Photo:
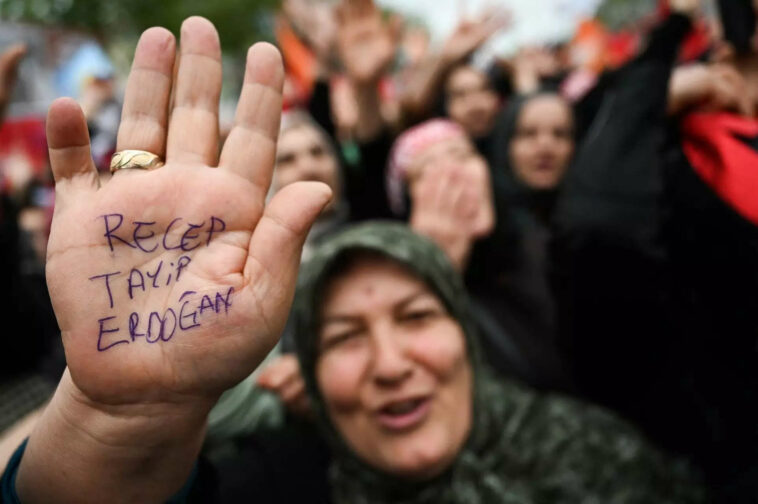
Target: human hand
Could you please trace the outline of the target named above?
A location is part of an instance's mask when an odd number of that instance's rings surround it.
[[[305,387],[305,383],[300,372],[299,364],[296,356],[291,354],[283,354],[262,370],[256,382],[259,386],[276,394],[290,412],[303,416],[308,415],[311,411],[309,401]]]
[[[5,50],[0,56],[0,124],[2,124],[16,82],[19,65],[26,53],[26,46],[23,44],[16,44]]]
[[[460,271],[465,270],[471,249],[476,240],[490,234],[495,224],[494,211],[491,195],[486,192],[491,190],[486,165],[481,165],[484,170],[467,168],[466,166],[451,163],[435,167],[420,174],[418,180],[411,182],[411,211],[410,226],[416,232],[430,238],[444,250],[455,267]]]
[[[511,22],[511,15],[509,11],[500,9],[501,10],[489,10],[477,19],[471,20],[465,20],[460,23],[444,44],[441,53],[441,58],[448,66],[456,64],[469,56],[486,42],[496,32],[509,26]]]
[[[392,22],[388,23],[383,20],[381,13],[372,0],[343,0],[337,7],[336,13],[338,22],[337,45],[339,55],[348,77],[357,84],[361,85],[376,84],[393,60],[399,34],[399,18],[393,18]]]
[[[310,2],[306,0],[285,0],[282,4],[282,10],[291,23],[295,26],[307,45],[312,49],[316,58],[321,66],[326,68],[330,66],[336,39],[336,24],[334,16],[333,7],[329,4]]]
[[[555,54],[545,48],[539,47],[530,47],[519,50],[510,64],[510,68],[512,77],[512,84],[517,93],[522,94],[526,94],[534,92],[539,89],[541,79],[549,76],[556,75],[560,69],[559,63]]]
[[[78,402],[105,412],[118,408],[120,419],[168,404],[173,414],[203,415],[222,392],[252,372],[278,340],[289,310],[303,242],[310,226],[331,196],[327,186],[317,183],[295,183],[283,189],[266,205],[266,197],[272,174],[281,112],[283,69],[279,51],[267,44],[255,44],[248,52],[246,72],[233,127],[218,158],[218,104],[221,87],[221,53],[218,35],[211,22],[194,16],[182,24],[179,69],[174,79],[175,41],[169,32],[160,28],[147,29],[138,43],[126,91],[116,150],[138,149],[166,157],[165,166],[151,171],[137,169],[119,170],[102,188],[91,159],[86,124],[80,108],[71,99],[58,99],[50,108],[47,126],[51,163],[56,183],[56,205],[48,249],[47,282],[61,331],[73,389]],[[174,104],[169,118],[168,110],[173,80]]]
[[[753,117],[755,110],[754,96],[752,96],[744,79],[733,66],[726,64],[705,65],[701,64],[694,64],[678,68],[673,72],[669,88],[668,114],[674,115],[693,108],[700,110],[730,110],[746,116]]]
[[[669,0],[669,5],[672,11],[685,15],[693,17],[699,13],[701,9],[700,0]]]

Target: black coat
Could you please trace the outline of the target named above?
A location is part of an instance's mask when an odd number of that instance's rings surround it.
[[[579,392],[584,396],[618,411],[639,424],[659,445],[686,455],[703,469],[719,502],[754,502],[758,496],[758,367],[756,340],[758,330],[758,236],[755,227],[737,215],[692,171],[675,139],[667,144],[670,133],[664,118],[668,81],[678,42],[687,32],[689,21],[674,15],[654,34],[647,52],[617,75],[617,83],[606,94],[569,175],[556,209],[553,280],[558,307],[559,339]]]

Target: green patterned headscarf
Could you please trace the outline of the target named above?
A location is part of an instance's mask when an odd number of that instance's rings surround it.
[[[333,498],[336,504],[370,504],[393,503],[419,504],[614,503],[678,503],[701,502],[700,487],[691,481],[686,467],[666,459],[646,444],[632,428],[602,410],[561,397],[540,396],[522,387],[491,375],[482,362],[476,338],[475,324],[469,315],[468,301],[462,281],[441,250],[430,241],[413,233],[405,225],[390,223],[372,223],[356,226],[325,241],[301,270],[293,312],[297,350],[303,375],[319,426],[334,454],[330,473]],[[317,383],[315,370],[318,357],[318,315],[325,288],[340,266],[353,255],[364,252],[383,256],[401,265],[428,285],[463,328],[474,376],[473,421],[469,437],[458,457],[445,473],[435,479],[423,482],[409,481],[380,472],[355,455],[331,422]]]

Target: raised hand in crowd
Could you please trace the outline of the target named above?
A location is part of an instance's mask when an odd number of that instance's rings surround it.
[[[384,74],[393,60],[399,35],[398,17],[388,21],[384,20],[381,12],[372,0],[344,0],[336,7],[336,16],[338,24],[337,39],[337,46],[339,57],[347,75],[353,82],[359,85],[371,84],[375,85]]]
[[[182,24],[179,72],[173,76],[176,43],[172,34],[163,28],[150,28],[140,38],[127,84],[117,149],[122,155],[111,180],[102,187],[92,162],[86,124],[80,107],[70,99],[58,99],[50,108],[47,124],[50,158],[56,183],[56,205],[48,251],[47,284],[62,334],[68,367],[51,402],[31,436],[18,473],[17,488],[23,502],[79,501],[84,496],[94,502],[159,502],[174,494],[186,481],[203,440],[207,413],[223,391],[249,375],[276,343],[288,314],[306,233],[332,194],[325,184],[306,182],[291,184],[265,203],[273,169],[282,103],[283,64],[277,49],[265,43],[251,47],[234,125],[218,158],[218,105],[222,79],[221,51],[218,34],[210,21],[194,16]],[[169,101],[173,87],[174,104],[169,116]]]
[[[336,41],[336,22],[332,6],[328,4],[311,2],[304,0],[285,0],[282,4],[282,12],[293,25],[305,42],[313,51],[315,57],[320,66],[319,70],[325,72],[331,68]]]
[[[285,354],[278,357],[261,371],[257,379],[257,385],[276,394],[288,410],[295,414],[303,416],[308,415],[311,411],[304,380],[301,374],[299,364],[295,354]]]
[[[418,233],[430,238],[445,251],[448,257],[459,271],[464,271],[473,245],[477,239],[485,237],[492,232],[495,222],[491,198],[486,192],[491,190],[486,164],[466,164],[446,163],[420,174],[418,180],[411,182],[411,192],[412,208],[410,219],[410,227]]]
[[[26,53],[26,46],[23,44],[16,44],[5,50],[0,56],[0,125],[4,120],[7,109],[17,78],[18,68],[21,61]]]
[[[367,141],[373,139],[381,132],[385,125],[377,85],[386,72],[394,59],[400,28],[397,17],[387,21],[383,19],[382,14],[372,0],[344,0],[336,7],[336,17],[338,22],[337,41],[337,51],[352,90],[357,108],[357,115],[354,134],[359,141]]]
[[[742,115],[752,117],[755,112],[755,104],[754,97],[743,77],[731,64],[693,64],[677,68],[673,73],[669,87],[668,114],[674,115],[693,110],[706,111],[723,110],[736,112]]]
[[[540,47],[528,47],[520,50],[508,65],[510,69],[512,85],[515,91],[519,94],[528,94],[538,90],[542,79],[549,76],[555,75],[560,71],[560,66],[556,55],[546,48]]]
[[[669,0],[669,5],[672,11],[680,13],[685,15],[694,16],[700,12],[701,8],[701,0]]]
[[[482,46],[493,34],[509,26],[511,19],[510,12],[503,10],[489,10],[475,20],[466,20],[460,23],[444,44],[440,53],[429,58],[410,72],[401,100],[404,115],[409,122],[419,121],[429,117],[442,91],[444,81],[450,70]]]
[[[448,65],[454,65],[468,57],[479,48],[493,35],[500,30],[506,28],[511,22],[511,16],[509,11],[501,9],[489,9],[475,19],[465,19],[459,23],[454,31],[445,42],[440,54],[441,59]]]

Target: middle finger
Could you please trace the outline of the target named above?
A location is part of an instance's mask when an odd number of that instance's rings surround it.
[[[218,34],[210,21],[201,17],[191,17],[184,21],[181,28],[180,55],[178,74],[176,80],[175,101],[170,120],[167,145],[167,160],[216,166],[218,154],[218,110],[222,81],[221,49]]]

